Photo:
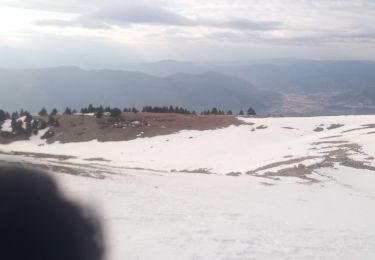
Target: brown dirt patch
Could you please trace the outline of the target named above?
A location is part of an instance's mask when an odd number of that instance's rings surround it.
[[[77,158],[78,157],[73,156],[61,155],[45,154],[41,153],[23,152],[15,151],[10,154],[15,155],[17,155],[31,157],[43,159],[55,159],[63,161],[66,160]]]
[[[368,129],[375,128],[375,124],[367,124],[363,125],[361,126],[363,127],[351,129],[341,132],[342,133],[346,133],[356,131]]]
[[[179,172],[186,173],[190,173],[205,174],[213,174],[209,169],[203,168],[199,168],[201,169],[187,170],[183,170]]]
[[[261,125],[255,128],[259,130],[267,129],[269,127],[265,125]]]
[[[327,126],[327,130],[331,130],[343,127],[345,125],[341,124],[331,124],[328,128]]]
[[[18,168],[21,164],[23,168],[24,167],[32,168],[50,172],[57,172],[71,175],[78,176],[93,178],[98,179],[104,179],[105,177],[106,172],[104,172],[99,170],[91,171],[93,170],[89,171],[88,170],[83,168],[71,167],[67,165],[55,165],[38,163],[22,162],[22,165],[20,162],[12,162],[0,160],[0,165],[17,166]]]
[[[86,161],[93,161],[96,162],[94,161],[103,162],[111,162],[111,160],[108,160],[101,157],[97,158],[93,158],[83,159]]]
[[[27,135],[16,135],[12,133],[8,132],[1,132],[0,130],[0,144],[9,144],[13,142],[27,140],[29,139],[29,136]]]
[[[321,140],[330,139],[335,138],[339,138],[343,136],[341,135],[336,135],[334,136],[323,137],[319,139]]]
[[[252,175],[256,174],[260,171],[268,170],[273,168],[285,165],[288,165],[302,162],[306,160],[320,158],[316,156],[307,156],[309,157],[304,157],[292,159],[289,160],[272,163],[258,168],[252,171],[247,172],[247,174]]]
[[[134,113],[123,113],[119,119],[114,119],[109,117],[105,117],[98,119],[92,116],[75,115],[69,116],[58,116],[60,127],[51,127],[50,132],[54,133],[48,139],[49,143],[58,141],[62,143],[75,142],[84,142],[93,140],[97,140],[102,142],[111,141],[123,141],[132,140],[137,138],[141,138],[172,134],[184,130],[200,130],[198,131],[210,130],[227,127],[231,125],[240,125],[247,124],[233,116],[223,116],[219,115],[201,116],[174,114]]]
[[[307,181],[310,183],[318,183],[319,181],[313,178],[309,177],[309,175],[311,175],[313,171],[313,169],[302,164],[301,164],[296,167],[284,169],[277,171],[276,173],[272,172],[268,172],[264,174],[264,177],[268,178],[285,176],[283,177],[294,177],[302,179]]]
[[[312,145],[321,144],[337,144],[337,146],[330,146],[326,148],[333,149],[333,150],[322,152],[322,156],[314,157],[315,156],[297,158],[289,160],[277,162],[258,168],[252,171],[246,173],[250,175],[277,180],[281,177],[296,177],[307,181],[311,184],[321,182],[310,175],[319,169],[333,167],[337,163],[343,166],[359,169],[364,169],[372,171],[375,171],[375,167],[371,165],[366,161],[360,161],[351,159],[349,154],[359,154],[366,155],[362,150],[362,148],[359,144],[337,141],[328,142],[330,141],[324,142],[313,143]],[[302,163],[307,159],[322,158],[321,162],[306,166]],[[273,170],[271,169],[278,166],[287,166],[286,168],[279,170]],[[291,167],[291,165],[296,163],[300,164],[297,166]],[[267,171],[261,175],[258,171]],[[373,157],[369,157],[365,160],[373,159]]]
[[[316,127],[313,131],[318,132],[320,132],[324,131],[324,128],[320,127]]]
[[[314,146],[325,144],[345,144],[349,142],[347,141],[324,141],[320,142],[315,142],[311,144],[314,145],[316,145]]]

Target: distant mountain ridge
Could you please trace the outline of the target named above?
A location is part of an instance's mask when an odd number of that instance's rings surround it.
[[[0,97],[0,105],[14,109],[24,108],[36,110],[42,104],[59,107],[67,105],[74,107],[79,107],[86,103],[105,104],[113,106],[176,105],[199,111],[215,107],[234,110],[247,109],[250,105],[262,114],[287,115],[329,115],[375,113],[375,61],[325,61],[290,59],[276,59],[266,60],[234,62],[198,63],[168,60],[152,63],[126,63],[118,66],[119,70],[107,69],[86,70],[75,67],[58,67],[39,69],[0,69],[0,80],[1,88],[6,95]]]
[[[362,89],[371,87],[375,87],[375,62],[367,61],[324,61],[302,60],[291,60],[284,63],[273,64],[269,63],[245,65],[237,65],[213,66],[211,69],[249,81],[257,87],[263,89],[271,89],[283,91],[290,91],[309,92],[320,91],[341,90]]]
[[[158,77],[139,72],[112,70],[85,70],[75,67],[57,67],[42,69],[18,70],[0,69],[0,75],[1,89],[4,94],[0,96],[0,103],[2,107],[9,109],[17,109],[22,108],[35,111],[43,106],[62,108],[68,106],[79,108],[90,103],[122,107],[133,106],[140,107],[146,105],[170,105],[181,106],[198,111],[215,107],[222,109],[238,110],[253,107],[260,111],[267,109],[272,103],[280,102],[281,98],[277,93],[270,91],[261,91],[248,82],[234,77],[212,72],[197,75],[182,73],[166,77]]]

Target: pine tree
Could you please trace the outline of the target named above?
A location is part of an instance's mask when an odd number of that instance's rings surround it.
[[[244,115],[244,111],[242,109],[239,113],[239,115],[242,115],[240,116]]]
[[[58,114],[58,110],[55,108],[51,111],[50,115],[54,116]]]
[[[42,119],[41,119],[39,120],[38,121],[38,130],[42,130],[46,128],[47,128],[48,125],[46,121]]]
[[[47,110],[46,110],[44,106],[39,113],[39,116],[48,116]]]
[[[233,112],[230,110],[228,110],[227,115],[233,115]]]
[[[18,119],[19,117],[19,115],[17,111],[15,112],[13,112],[11,118],[12,119]]]
[[[81,111],[82,114],[87,114],[88,113],[88,109],[86,108],[82,108]]]
[[[32,122],[32,126],[31,126],[33,133],[33,134],[37,135],[35,134],[39,134],[38,133],[39,128],[38,130],[39,121],[37,120],[33,120]]]
[[[11,124],[12,132],[16,134],[20,134],[24,133],[23,124],[24,123],[20,120],[16,120],[15,118],[13,118]]]
[[[0,110],[0,122],[3,121],[5,121],[7,119],[6,112],[2,110]]]
[[[113,108],[115,109],[112,109],[110,113],[111,113],[111,117],[116,118],[120,116],[122,112],[121,111],[121,110],[117,108]]]
[[[247,112],[247,115],[254,116],[256,115],[256,113],[254,109],[253,108],[249,108]]]
[[[67,106],[63,114],[66,115],[71,115],[72,114],[72,110],[68,107]]]
[[[60,125],[58,120],[56,119],[51,115],[50,114],[48,122],[46,123],[50,126],[59,127]]]
[[[88,113],[94,113],[94,111],[95,113],[94,108],[92,104],[89,104],[87,111],[88,109]]]
[[[210,115],[211,114],[210,110],[205,110],[201,112],[201,115]]]
[[[33,118],[29,112],[25,111],[24,113],[25,117],[26,117],[24,123],[25,121],[25,130],[27,134],[31,134],[32,132],[32,124]]]
[[[216,115],[218,114],[218,111],[216,107],[214,107],[213,109],[212,107],[211,114]]]
[[[97,107],[95,114],[96,118],[102,118],[104,111],[103,107],[101,105],[98,109]]]

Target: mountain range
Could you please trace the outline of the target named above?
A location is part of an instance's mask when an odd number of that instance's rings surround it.
[[[119,107],[141,107],[146,105],[159,106],[168,105],[181,106],[193,110],[200,111],[214,107],[226,110],[231,109],[237,111],[251,107],[263,112],[269,107],[281,101],[281,96],[276,92],[256,89],[251,83],[241,79],[215,72],[207,72],[199,75],[180,73],[165,77],[158,77],[139,72],[112,70],[85,70],[74,67],[55,67],[57,68],[37,69],[12,70],[0,69],[0,78],[2,95],[0,95],[0,103],[4,108],[13,109],[24,108],[35,112],[43,106],[54,107],[61,109],[67,106],[79,108],[88,104],[100,104]]]
[[[253,107],[261,114],[306,115],[325,115],[375,113],[375,61],[325,61],[290,59],[279,59],[277,60],[261,60],[255,61],[203,63],[183,62],[168,60],[152,63],[126,63],[119,65],[114,69],[84,69],[69,66],[35,69],[0,69],[0,81],[2,93],[0,97],[0,106],[4,108],[37,110],[42,106],[63,108],[65,106],[79,107],[91,103],[122,107],[129,106],[141,107],[145,105],[176,105],[199,111],[216,107],[226,110],[230,109],[237,111]]]

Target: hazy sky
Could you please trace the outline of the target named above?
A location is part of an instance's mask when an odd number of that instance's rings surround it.
[[[139,0],[135,1],[93,0],[0,0],[0,55],[4,58],[1,67],[27,61],[31,65],[47,63],[52,60],[56,63],[75,63],[82,61],[107,65],[124,62],[170,59],[197,61],[224,60],[238,60],[289,57],[324,59],[375,59],[375,0],[370,0],[298,0],[215,0],[211,1],[195,0]]]

